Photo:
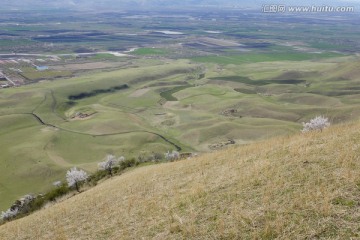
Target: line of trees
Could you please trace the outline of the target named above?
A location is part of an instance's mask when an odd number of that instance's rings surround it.
[[[150,156],[139,155],[136,161],[136,158],[127,159],[123,156],[117,157],[113,155],[107,155],[104,161],[98,163],[98,171],[90,175],[83,170],[76,167],[71,168],[67,171],[65,176],[66,182],[56,181],[52,184],[55,188],[44,194],[40,194],[36,196],[30,194],[23,197],[18,200],[7,210],[2,212],[0,215],[2,222],[7,221],[25,216],[30,213],[42,208],[46,203],[55,201],[60,197],[70,193],[75,190],[80,193],[81,188],[85,183],[91,186],[97,185],[98,181],[107,177],[112,177],[113,175],[122,173],[125,169],[139,165],[140,163],[151,162],[158,162],[164,159],[167,161],[172,161],[180,159],[180,153],[176,151],[169,152],[162,154],[155,153]]]

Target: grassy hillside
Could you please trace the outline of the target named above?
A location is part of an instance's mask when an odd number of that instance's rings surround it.
[[[82,74],[71,78],[46,81],[14,88],[0,90],[0,211],[8,208],[15,200],[28,193],[41,193],[51,188],[54,181],[63,180],[66,170],[73,166],[77,166],[92,172],[106,154],[124,155],[128,158],[161,154],[180,146],[183,152],[206,152],[216,149],[229,139],[240,145],[262,140],[277,136],[298,132],[302,123],[319,114],[327,116],[334,123],[358,119],[360,115],[359,84],[359,57],[352,56],[309,61],[277,61],[245,63],[240,66],[235,64],[222,65],[211,63],[200,64],[185,60],[167,60],[155,62],[135,61],[133,67],[106,71],[97,70],[89,74]],[[88,116],[84,118],[76,117],[78,113]],[[46,125],[42,124],[36,117],[41,118]],[[32,136],[30,140],[23,136]]]
[[[253,144],[229,149],[210,154],[205,154],[198,158],[171,163],[143,167],[106,181],[94,188],[25,218],[0,226],[0,239],[275,239],[316,239],[320,238],[333,239],[343,239],[358,238],[360,234],[359,222],[360,218],[360,123],[348,125],[334,126],[322,132],[300,134],[290,137],[282,137]]]

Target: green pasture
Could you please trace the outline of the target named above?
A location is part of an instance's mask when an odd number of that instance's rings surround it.
[[[14,40],[10,39],[0,39],[0,47],[14,47],[20,45],[32,45],[36,43],[36,42],[30,40],[22,39],[18,39]]]
[[[164,98],[168,101],[177,101],[178,99],[172,95],[175,94],[175,93],[185,89],[191,87],[191,85],[187,85],[185,86],[178,86],[173,88],[169,90],[164,91],[160,93],[160,96]]]
[[[115,61],[120,60],[125,58],[123,57],[115,56],[115,55],[107,53],[98,53],[91,57],[92,60],[100,60]]]
[[[44,80],[56,78],[69,77],[73,74],[72,73],[71,71],[51,71],[53,70],[38,71],[34,69],[33,71],[25,71],[20,74],[28,80],[34,81],[37,80]]]
[[[134,50],[132,53],[136,55],[165,55],[168,51],[166,49],[156,48],[141,48]]]
[[[4,209],[9,206],[12,201],[24,194],[32,192],[38,193],[51,187],[52,181],[59,180],[64,180],[64,175],[67,169],[74,165],[82,167],[90,171],[94,171],[98,163],[109,153],[131,157],[136,157],[141,154],[163,153],[176,148],[155,134],[159,133],[149,125],[143,118],[131,113],[127,113],[122,106],[118,106],[105,101],[105,105],[101,104],[103,98],[109,97],[126,94],[134,90],[135,86],[146,83],[152,79],[165,78],[174,74],[191,72],[191,66],[182,60],[171,65],[152,67],[146,67],[140,70],[133,69],[102,73],[68,79],[40,83],[14,88],[0,90],[0,132],[1,150],[0,157],[2,166],[1,181],[1,195],[0,208]],[[126,83],[132,87],[112,93],[102,94],[72,102],[67,98],[73,94],[112,87]],[[85,113],[89,112],[89,108],[96,113],[87,120],[70,119],[70,116],[79,111]],[[56,127],[43,126],[31,113],[37,114],[45,123]],[[138,107],[144,104],[139,102]],[[168,140],[172,141],[170,135]],[[173,143],[177,142],[174,138]]]
[[[215,63],[224,65],[231,64],[241,64],[261,62],[287,61],[296,61],[315,60],[334,57],[342,56],[341,54],[333,53],[300,53],[302,52],[279,53],[273,52],[275,53],[247,53],[235,55],[215,56],[211,56],[195,57],[191,59],[196,62],[207,63]]]

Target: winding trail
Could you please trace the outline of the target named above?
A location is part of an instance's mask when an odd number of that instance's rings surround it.
[[[47,123],[39,116],[35,113],[31,112],[32,113],[19,113],[0,115],[0,116],[21,115],[30,115],[39,123],[44,126],[46,126],[58,129],[67,132],[74,134],[78,134],[83,135],[94,137],[101,137],[112,136],[128,134],[133,133],[146,133],[155,135],[159,137],[176,148],[177,151],[181,151],[182,149],[181,147],[164,136],[158,133],[150,131],[145,130],[141,130],[127,131],[114,133],[100,134],[94,134],[83,132],[76,131],[64,128],[51,124]]]
[[[181,151],[182,149],[180,146],[164,136],[158,133],[150,131],[144,130],[140,130],[128,131],[112,133],[98,134],[94,134],[83,132],[68,129],[45,122],[35,111],[47,100],[47,94],[49,93],[46,93],[43,100],[30,112],[20,113],[5,114],[1,115],[0,116],[23,115],[30,115],[40,124],[44,126],[46,126],[58,129],[69,133],[89,136],[94,137],[101,137],[112,136],[128,134],[133,133],[144,133],[156,135],[167,143],[175,147],[177,151]],[[51,111],[58,117],[65,121],[68,121],[64,117],[59,115],[56,111],[57,102],[55,97],[54,92],[52,89],[48,89],[52,98]]]

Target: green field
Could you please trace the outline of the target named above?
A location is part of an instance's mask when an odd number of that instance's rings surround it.
[[[35,44],[35,42],[28,40],[12,40],[4,39],[0,39],[0,47],[11,47],[19,45],[30,45]]]
[[[342,56],[342,54],[332,53],[310,53],[292,52],[294,53],[288,52],[282,52],[278,53],[266,53],[262,54],[256,53],[247,54],[247,53],[237,55],[217,56],[211,56],[197,57],[193,58],[194,61],[199,62],[209,63],[226,64],[241,64],[259,62],[287,61],[297,61],[312,60],[316,60],[333,57],[337,57]]]
[[[139,48],[132,52],[133,54],[140,55],[165,55],[167,52],[168,51],[164,49],[154,48]]]
[[[162,97],[167,101],[178,101],[178,99],[172,95],[175,94],[175,93],[190,87],[192,87],[191,85],[187,85],[185,86],[179,86],[172,88],[172,89],[161,92],[160,95]]]
[[[68,71],[50,71],[52,70],[38,71],[34,70],[32,71],[25,71],[21,73],[22,76],[28,80],[34,81],[37,80],[46,80],[50,79],[55,78],[67,77],[72,76],[72,72]]]

